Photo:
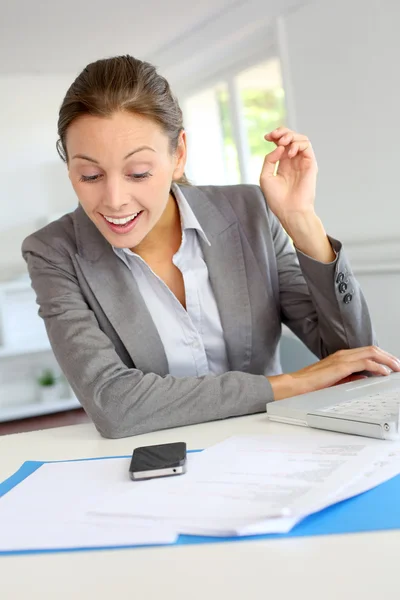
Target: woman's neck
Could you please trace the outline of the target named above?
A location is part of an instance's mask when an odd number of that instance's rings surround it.
[[[179,208],[172,193],[170,193],[167,205],[159,221],[139,245],[131,250],[147,261],[149,259],[154,262],[165,262],[166,259],[171,260],[173,256],[178,250],[181,244],[182,234]]]

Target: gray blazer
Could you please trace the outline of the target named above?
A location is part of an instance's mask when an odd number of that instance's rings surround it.
[[[334,264],[322,264],[296,251],[274,215],[269,210],[259,187],[247,185],[219,187],[184,187],[183,192],[211,243],[211,247],[200,241],[220,313],[231,371],[218,376],[176,378],[168,374],[168,365],[161,341],[131,273],[80,207],[27,238],[22,249],[53,351],[73,390],[101,434],[106,437],[123,437],[160,429],[264,411],[266,402],[274,400],[267,376],[281,373],[278,348],[282,321],[320,358],[341,349],[374,344],[374,336],[366,304],[339,242],[330,240],[338,255]]]

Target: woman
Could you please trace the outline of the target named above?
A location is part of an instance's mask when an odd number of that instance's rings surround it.
[[[366,303],[338,241],[328,237],[314,210],[317,164],[308,138],[283,127],[264,136],[275,143],[277,148],[266,157],[259,186],[242,185],[227,187],[192,187],[185,178],[186,142],[181,111],[166,81],[151,65],[126,55],[96,62],[87,66],[70,87],[60,109],[58,151],[67,164],[70,180],[79,200],[78,209],[27,238],[22,248],[54,353],[71,386],[100,433],[107,437],[122,437],[160,429],[264,411],[267,402],[333,385],[348,375],[365,370],[384,375],[400,368],[397,359],[376,347]],[[281,374],[278,347],[283,321],[323,360],[293,374]]]

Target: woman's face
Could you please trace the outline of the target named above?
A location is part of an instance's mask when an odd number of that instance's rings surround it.
[[[172,155],[170,151],[169,140],[159,125],[147,118],[125,112],[117,112],[108,118],[86,115],[74,120],[68,129],[66,139],[69,175],[72,185],[85,212],[112,246],[133,248],[143,241],[148,234],[160,220],[168,203],[171,182],[183,175],[186,157],[185,133],[181,133],[177,151]]]

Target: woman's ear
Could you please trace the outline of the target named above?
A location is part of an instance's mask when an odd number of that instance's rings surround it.
[[[173,173],[173,180],[179,180],[184,174],[186,162],[187,154],[187,148],[186,133],[183,129],[180,133],[176,150],[174,154],[175,162],[175,167]]]

